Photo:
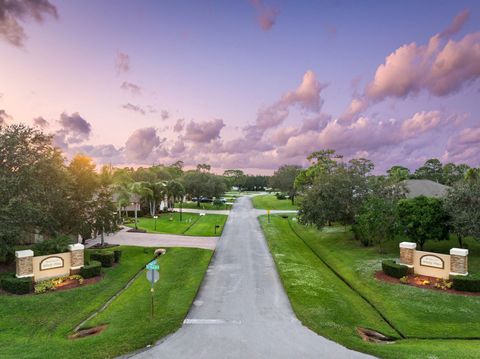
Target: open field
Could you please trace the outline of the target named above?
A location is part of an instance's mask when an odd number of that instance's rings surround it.
[[[314,331],[351,348],[387,358],[459,358],[477,358],[480,348],[480,324],[477,319],[480,314],[480,298],[449,294],[429,290],[377,281],[373,276],[375,271],[380,270],[381,259],[398,257],[398,242],[389,243],[386,254],[379,255],[376,248],[364,248],[342,227],[336,227],[322,232],[276,216],[271,216],[271,225],[262,216],[260,221],[284,285],[293,307],[299,319]],[[375,330],[396,339],[396,344],[382,345],[363,342],[355,331],[358,326]],[[471,273],[478,271],[480,246],[474,242],[468,242],[471,254],[469,258]],[[453,241],[427,243],[426,250],[446,251],[457,244]]]
[[[297,210],[299,206],[292,204],[290,199],[281,200],[277,199],[275,195],[267,194],[269,195],[261,195],[253,197],[252,201],[254,208],[259,209],[282,210]]]
[[[150,233],[163,233],[196,236],[220,236],[228,216],[216,214],[207,214],[204,216],[194,213],[182,213],[182,221],[180,221],[180,214],[176,212],[171,214],[164,214],[160,215],[155,224],[155,218],[138,218],[138,228],[146,230]],[[215,235],[215,225],[220,225],[217,229]],[[132,223],[127,225],[133,228],[134,224]]]
[[[149,233],[158,233],[179,234],[187,236],[203,236],[208,237],[221,235],[228,216],[220,214],[207,214],[203,217],[196,213],[182,213],[182,221],[180,221],[180,213],[176,212],[172,214],[168,213],[160,215],[156,220],[157,224],[155,225],[155,218],[138,218],[138,228],[144,229]],[[136,224],[131,223],[127,225],[133,228]],[[220,225],[215,234],[215,225]],[[173,221],[169,219],[173,217]]]
[[[0,358],[111,358],[141,348],[178,329],[187,313],[199,287],[213,252],[206,250],[187,248],[169,248],[167,254],[159,258],[161,279],[155,284],[155,297],[156,314],[153,321],[150,317],[150,294],[149,285],[143,272],[129,288],[113,301],[109,307],[87,324],[88,327],[107,323],[107,329],[99,335],[73,340],[67,338],[75,326],[99,308],[153,258],[153,248],[121,247],[123,251],[122,262],[119,266],[103,269],[105,274],[103,280],[95,284],[74,289],[38,295],[17,296],[13,295],[0,295]]]
[[[194,209],[215,210],[230,210],[232,206],[231,204],[227,204],[215,205],[211,203],[200,203],[199,207],[196,202],[184,202],[182,205],[183,208]],[[180,204],[176,203],[175,205],[175,209],[179,209],[180,208]],[[226,198],[228,199],[226,200],[230,202],[230,199]],[[232,203],[234,200],[233,198]]]

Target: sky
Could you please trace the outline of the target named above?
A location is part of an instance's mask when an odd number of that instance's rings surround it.
[[[112,164],[116,166],[143,166],[172,163],[182,159],[188,168],[207,162],[217,172],[232,168],[251,173],[269,174],[283,164],[309,165],[306,156],[315,151],[330,148],[349,159],[362,157],[374,161],[379,173],[396,164],[415,169],[432,157],[446,161],[480,166],[480,1],[356,1],[204,0],[188,1],[0,0],[0,125],[25,123],[49,133],[68,159],[80,152],[93,157],[97,164]]]

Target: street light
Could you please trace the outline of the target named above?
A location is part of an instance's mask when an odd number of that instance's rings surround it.
[[[158,216],[156,215],[154,216],[155,222],[155,226],[154,230],[156,231],[156,225]]]

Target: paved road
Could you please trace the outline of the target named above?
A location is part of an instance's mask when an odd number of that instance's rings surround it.
[[[182,328],[156,345],[142,352],[136,353],[135,358],[236,358],[248,359],[257,358],[367,358],[368,356],[347,349],[314,333],[302,325],[295,317],[281,283],[256,217],[258,213],[252,210],[251,200],[245,197],[239,199],[233,208],[202,286]]]
[[[126,232],[130,228],[125,228],[114,234],[104,237],[105,241],[110,244],[114,244],[149,247],[189,247],[215,250],[219,237],[206,237],[188,236],[168,234],[138,233]],[[87,247],[90,247],[95,244],[100,243],[100,238],[98,237],[88,242]]]

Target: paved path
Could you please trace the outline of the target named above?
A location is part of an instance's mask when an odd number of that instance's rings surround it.
[[[104,237],[105,242],[112,244],[151,247],[191,247],[215,250],[219,237],[206,237],[188,236],[168,234],[138,233],[126,232],[130,228],[125,228],[114,234]],[[95,244],[100,243],[100,238],[98,237],[88,242],[87,247],[90,247]]]
[[[368,356],[347,349],[314,333],[302,325],[295,317],[281,283],[257,219],[249,198],[244,197],[239,199],[232,210],[199,293],[181,329],[147,350],[136,354],[134,358],[222,358],[248,359],[261,358],[367,358]]]
[[[183,208],[182,211],[188,213],[197,213],[216,214],[228,215],[230,214],[230,210],[213,210],[197,209],[187,208]],[[176,208],[175,211],[179,211],[180,210]]]

